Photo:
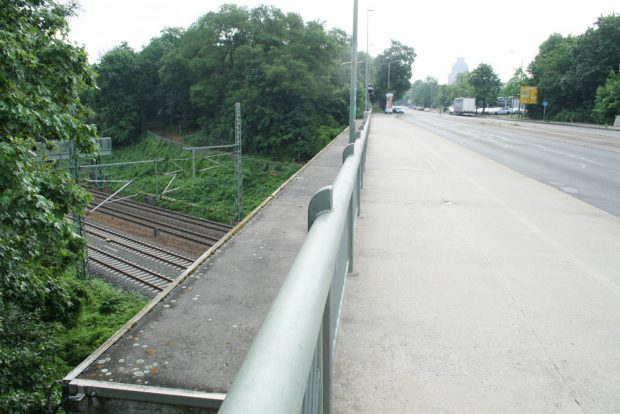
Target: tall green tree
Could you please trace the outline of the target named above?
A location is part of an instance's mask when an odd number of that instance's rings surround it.
[[[483,108],[483,114],[486,107],[493,105],[495,105],[501,89],[501,82],[498,76],[490,65],[482,63],[471,72],[469,82],[472,86],[476,101],[477,106]]]
[[[346,86],[342,77],[341,56],[346,36],[337,31],[327,33],[322,24],[315,22],[305,23],[298,14],[285,14],[274,7],[262,6],[250,10],[235,5],[225,5],[216,12],[212,12],[202,17],[181,36],[177,45],[164,56],[158,73],[165,106],[163,112],[168,123],[181,123],[187,127],[203,129],[210,143],[222,141],[228,142],[232,139],[233,109],[234,102],[241,102],[243,109],[244,151],[258,152],[279,157],[310,157],[326,143],[326,134],[332,135],[332,130],[346,122]]]
[[[35,143],[56,140],[70,141],[77,151],[87,154],[94,152],[94,127],[84,122],[90,111],[80,101],[79,96],[94,85],[94,75],[87,62],[86,52],[66,41],[68,27],[66,18],[74,12],[74,5],[59,4],[51,0],[0,1],[0,404],[0,412],[23,413],[43,412],[45,389],[58,373],[50,366],[56,355],[56,346],[46,327],[59,322],[68,321],[76,314],[79,303],[75,290],[61,278],[62,274],[81,257],[84,241],[76,235],[69,214],[81,215],[88,202],[87,194],[75,184],[67,171],[49,162],[39,162],[33,150]]]
[[[501,92],[503,96],[509,96],[518,97],[520,93],[520,87],[528,84],[528,80],[527,76],[521,67],[520,67],[515,70],[513,75],[510,79],[504,86]]]
[[[616,116],[620,115],[620,64],[616,72],[611,71],[609,77],[604,85],[599,87],[597,90],[596,101],[593,113],[594,113],[594,119],[601,124],[612,124],[614,121]]]
[[[137,87],[138,103],[141,109],[141,113],[145,122],[159,118],[165,109],[163,103],[165,99],[158,71],[162,65],[162,61],[165,55],[176,47],[183,33],[183,29],[177,28],[167,28],[162,30],[160,36],[151,39],[149,43],[136,57],[137,74],[138,82]]]
[[[532,76],[532,81],[539,89],[539,97],[550,102],[547,113],[550,118],[561,121],[592,121],[598,86],[604,85],[611,71],[616,69],[620,63],[620,15],[614,15],[600,17],[594,25],[581,35],[564,37],[558,34],[551,35],[539,48],[539,53],[529,66],[528,70]],[[532,116],[542,116],[542,109],[540,105],[529,107]]]
[[[410,81],[412,73],[412,66],[417,56],[413,48],[405,45],[395,40],[391,40],[391,44],[389,48],[383,51],[375,60],[375,91],[373,97],[373,101],[378,103],[381,108],[385,106],[386,99],[385,94],[389,92],[394,93],[394,100],[400,99],[411,87]],[[389,86],[388,83],[388,74],[389,76]]]
[[[446,95],[450,102],[453,102],[455,98],[460,97],[472,97],[476,94],[470,82],[471,72],[462,72],[457,74],[455,82],[447,87]]]
[[[440,89],[437,80],[431,77],[427,77],[424,81],[420,80],[415,81],[412,85],[412,99],[415,105],[420,106],[428,107],[430,108],[434,106],[434,102],[438,102],[439,100]]]
[[[96,120],[102,134],[111,137],[114,144],[126,145],[139,136],[142,122],[144,108],[140,106],[141,99],[139,95],[140,76],[138,70],[136,53],[125,42],[107,52],[101,59],[101,62],[94,67],[98,74],[97,83],[100,91],[94,96],[94,106],[97,112]]]
[[[597,88],[605,84],[610,72],[616,69],[620,63],[620,15],[600,16],[593,26],[589,28],[584,34],[578,37],[576,46],[571,52],[571,67],[566,76],[566,80],[572,90],[572,101],[565,103],[579,112],[590,114],[594,106]]]
[[[544,42],[540,45],[538,54],[530,64],[528,69],[532,76],[532,80],[533,86],[537,86],[539,90],[539,97],[543,97],[550,102],[548,113],[550,119],[562,111],[570,107],[572,111],[576,107],[571,102],[573,98],[573,86],[568,80],[567,75],[574,64],[572,60],[573,49],[577,46],[577,38],[570,36],[564,37],[559,34],[553,34]],[[530,105],[530,115],[535,116],[539,107]]]

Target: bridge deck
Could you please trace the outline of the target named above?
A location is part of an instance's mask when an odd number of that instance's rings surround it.
[[[362,198],[361,216],[356,225],[355,257],[356,273],[348,278],[337,343],[334,388],[336,413],[601,413],[620,412],[620,219],[515,172],[397,117],[377,116],[373,119]]]

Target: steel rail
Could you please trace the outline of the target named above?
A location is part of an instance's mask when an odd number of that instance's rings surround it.
[[[174,279],[169,278],[145,267],[141,266],[137,264],[110,254],[102,250],[92,246],[88,246],[89,254],[89,260],[92,260],[124,275],[147,285],[161,292],[166,286],[174,281]],[[145,279],[138,274],[133,274],[126,270],[122,269],[118,266],[114,266],[114,263],[105,262],[101,257],[97,257],[97,254],[103,256],[109,260],[119,262],[129,267],[129,269],[134,269],[136,273],[141,272],[151,278],[163,280],[163,287]],[[95,251],[95,255],[91,254]]]
[[[90,234],[100,239],[114,244],[126,250],[131,251],[146,257],[177,268],[184,269],[193,263],[192,259],[168,250],[141,241],[116,232],[111,231],[102,227],[94,225],[91,223],[85,223],[85,231]]]
[[[115,201],[117,204],[124,205],[134,208],[146,211],[151,211],[155,214],[181,221],[199,225],[199,226],[216,230],[226,233],[232,228],[232,226],[214,221],[191,216],[186,214],[175,212],[158,207],[149,205],[135,201],[121,199]],[[103,198],[107,196],[107,193],[91,189],[88,190],[96,197]]]
[[[157,229],[159,232],[169,234],[181,239],[191,241],[197,244],[211,246],[220,239],[217,237],[203,234],[187,229],[180,229],[179,227],[169,223],[159,222],[153,219],[142,217],[136,214],[128,213],[125,211],[107,207],[101,207],[99,211],[103,214],[118,218],[141,226],[153,229]]]

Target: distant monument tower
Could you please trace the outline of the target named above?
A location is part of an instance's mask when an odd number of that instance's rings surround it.
[[[469,67],[468,66],[465,62],[463,57],[458,57],[456,61],[452,67],[452,70],[448,78],[448,84],[453,84],[456,80],[457,74],[460,73],[469,71]]]

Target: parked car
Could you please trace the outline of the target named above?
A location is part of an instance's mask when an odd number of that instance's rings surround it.
[[[428,108],[424,108],[424,112],[431,112],[431,109],[427,107]]]
[[[502,108],[498,109],[496,113],[499,115],[508,115],[513,113],[512,108],[506,107],[504,108]]]
[[[404,114],[404,110],[402,108],[398,107],[393,107],[392,113],[397,113]]]

